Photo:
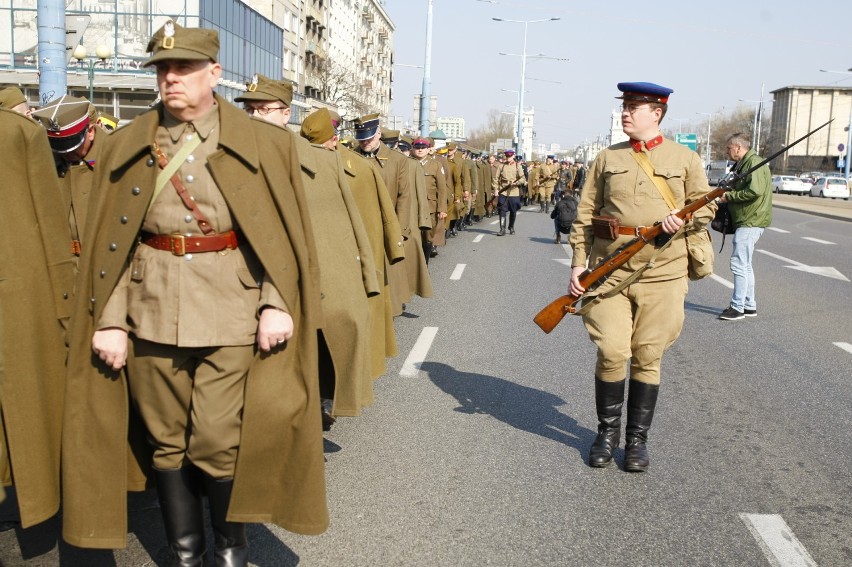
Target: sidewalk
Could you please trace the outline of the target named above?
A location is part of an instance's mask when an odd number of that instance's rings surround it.
[[[773,194],[773,206],[784,209],[796,211],[842,221],[852,221],[852,201],[837,199],[826,199],[808,196]]]

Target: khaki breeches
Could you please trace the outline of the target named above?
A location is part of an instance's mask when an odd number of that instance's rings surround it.
[[[620,381],[626,377],[626,362],[630,361],[630,379],[650,384],[659,384],[662,354],[678,337],[682,329],[685,314],[684,303],[687,290],[686,276],[674,280],[646,283],[634,283],[612,297],[602,300],[585,314],[583,319],[590,338],[597,348],[596,376],[601,380],[609,382]]]
[[[203,348],[172,346],[131,338],[127,367],[131,398],[146,426],[154,448],[154,467],[165,471],[180,468],[189,461],[213,478],[224,479],[233,477],[240,438],[246,376],[254,354],[253,345]]]

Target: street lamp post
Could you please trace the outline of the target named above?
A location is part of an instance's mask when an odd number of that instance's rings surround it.
[[[87,59],[87,49],[81,44],[74,49],[73,56],[79,63],[85,62],[88,74],[89,101],[93,103],[94,69],[97,62],[94,58]],[[110,48],[104,45],[98,45],[96,49],[96,56],[103,64],[110,58],[111,54]]]
[[[429,135],[430,130],[429,117],[431,74],[431,53],[433,18],[433,4],[432,0],[428,0],[427,19],[425,48],[424,69],[420,101],[420,111],[419,115],[420,125],[420,134],[425,137]]]
[[[716,113],[696,112],[698,114],[708,116],[708,123],[707,134],[706,149],[705,166],[708,166],[710,164],[711,150],[711,141],[710,143],[711,136],[711,132],[712,116]]]
[[[847,143],[845,148],[844,171],[844,175],[848,182],[850,175],[850,152],[852,152],[852,102],[850,102],[850,109],[849,124],[847,128]],[[850,75],[852,75],[852,67],[847,71],[835,71],[820,69],[821,72],[836,73]]]
[[[556,21],[561,18],[551,18],[535,20],[516,20],[492,17],[492,20],[500,22],[520,23],[524,23],[524,33],[523,48],[521,56],[522,60],[522,66],[519,93],[518,115],[516,137],[516,146],[515,148],[516,154],[521,155],[523,146],[523,111],[525,84],[526,64],[527,31],[529,23],[534,23],[552,21]]]

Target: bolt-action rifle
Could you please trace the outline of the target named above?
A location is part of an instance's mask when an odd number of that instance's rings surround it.
[[[646,245],[663,232],[662,223],[658,221],[651,226],[636,228],[636,237],[599,261],[594,267],[588,268],[578,276],[579,283],[586,290],[580,297],[569,294],[561,296],[541,310],[533,320],[545,333],[550,333],[568,313],[575,313],[589,293],[603,284],[614,271],[626,263]],[[697,211],[713,201],[750,174],[773,160],[830,123],[832,119],[743,172],[730,174],[723,178],[717,187],[674,213],[678,218],[685,220]]]

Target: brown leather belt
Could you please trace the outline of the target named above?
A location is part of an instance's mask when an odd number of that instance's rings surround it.
[[[205,236],[185,236],[180,234],[166,235],[156,235],[143,232],[141,240],[143,244],[159,250],[168,251],[177,256],[182,256],[189,253],[215,252],[227,249],[235,249],[240,245],[237,231],[232,230],[227,232]]]
[[[72,255],[76,256],[80,256],[81,252],[81,244],[79,240],[72,240],[71,245],[71,251]]]
[[[620,225],[618,229],[618,235],[639,236],[643,230],[650,227],[642,226],[635,227]]]

